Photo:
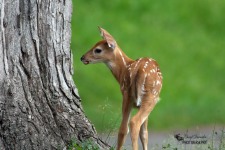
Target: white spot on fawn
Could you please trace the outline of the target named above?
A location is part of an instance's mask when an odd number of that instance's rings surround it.
[[[151,69],[150,72],[151,73],[155,73],[156,72],[155,69]]]
[[[149,62],[147,61],[144,66],[144,69],[148,68],[147,67]]]
[[[155,95],[159,94],[158,93],[157,90],[153,89],[152,93]]]
[[[130,80],[132,76],[132,73],[130,65],[128,65],[128,69],[130,76]]]
[[[141,89],[143,93],[145,90],[145,85],[147,74],[145,74],[143,83]]]
[[[158,75],[161,79],[162,78],[162,74],[159,70]]]
[[[134,70],[142,59],[141,57],[140,60],[139,58],[134,67]]]
[[[126,62],[123,56],[121,51],[119,51],[120,55],[125,66],[126,66]]]
[[[162,84],[161,83],[158,79],[156,82],[156,85]]]

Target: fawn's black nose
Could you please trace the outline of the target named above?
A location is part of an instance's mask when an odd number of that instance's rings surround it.
[[[82,61],[84,60],[84,55],[79,59]]]

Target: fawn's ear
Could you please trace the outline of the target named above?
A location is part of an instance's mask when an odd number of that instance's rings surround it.
[[[100,33],[103,39],[107,41],[109,47],[113,49],[114,50],[117,44],[116,43],[115,39],[104,29],[100,27],[99,26]]]

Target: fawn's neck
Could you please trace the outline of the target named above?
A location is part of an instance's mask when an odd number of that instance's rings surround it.
[[[133,62],[135,61],[131,59],[119,48],[116,48],[115,51],[115,58],[106,63],[106,64],[109,68],[116,79],[119,83],[121,86],[122,84],[127,77],[126,76],[128,75],[128,71],[127,66]]]

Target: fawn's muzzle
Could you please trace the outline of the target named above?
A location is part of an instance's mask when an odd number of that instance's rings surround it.
[[[80,60],[83,61],[84,60],[84,56],[82,56]]]
[[[85,65],[89,64],[89,61],[84,59],[86,58],[85,57],[84,54],[81,58],[81,60]]]

